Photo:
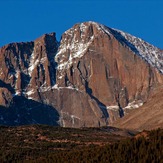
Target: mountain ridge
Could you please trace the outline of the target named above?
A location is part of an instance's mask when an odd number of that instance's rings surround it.
[[[12,102],[12,96],[21,96],[28,99],[26,104],[28,106],[28,100],[33,100],[41,104],[53,107],[58,113],[59,119],[56,123],[61,126],[70,127],[93,126],[104,126],[112,123],[133,109],[143,105],[151,95],[154,89],[163,84],[162,69],[162,51],[138,38],[122,32],[94,22],[84,22],[75,25],[63,34],[60,43],[56,40],[55,33],[46,34],[32,42],[24,43],[9,44],[10,48],[5,49],[8,45],[0,48],[1,57],[0,59],[2,72],[0,76],[2,83],[0,90],[0,94],[2,98],[1,103],[4,107],[9,107]],[[29,114],[27,109],[26,114]],[[12,87],[13,92],[10,91]]]

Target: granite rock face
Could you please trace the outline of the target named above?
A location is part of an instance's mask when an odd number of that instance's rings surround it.
[[[161,74],[157,72],[157,70],[141,57],[137,48],[123,36],[120,32],[115,30],[93,22],[88,22],[76,25],[67,31],[63,34],[60,46],[57,54],[55,58],[58,64],[57,73],[57,83],[59,87],[68,87],[76,89],[82,92],[86,92],[98,105],[101,110],[105,113],[104,116],[108,119],[110,123],[125,114],[124,109],[129,104],[135,101],[138,103],[134,105],[142,105],[148,98],[152,89],[162,84],[163,82],[163,78]],[[154,49],[158,54],[161,53],[159,56],[163,56],[159,49]],[[149,52],[153,50],[153,47],[148,48],[150,46],[146,43]],[[145,44],[141,39],[138,45]]]
[[[137,108],[147,102],[151,95],[157,87],[163,85],[163,54],[161,50],[140,39],[131,35],[115,29],[109,28],[103,25],[93,22],[86,22],[77,24],[63,34],[59,44],[55,37],[55,33],[46,34],[32,42],[24,43],[15,43],[4,46],[0,50],[0,105],[3,106],[2,109],[16,107],[20,103],[16,100],[19,96],[26,101],[24,108],[29,108],[24,111],[28,114],[30,104],[30,110],[35,110],[35,102],[40,105],[40,109],[47,110],[47,118],[52,119],[50,124],[68,127],[80,127],[84,126],[91,127],[104,126],[112,123],[129,113],[133,109]],[[9,119],[12,119],[12,115],[8,117],[1,115],[2,124],[18,125],[22,124],[17,119],[9,123]],[[23,121],[23,124],[40,123],[46,124],[48,121],[42,121],[35,118],[34,113],[29,112],[35,121],[29,120],[28,123]],[[50,116],[51,108],[54,108],[56,115]],[[19,113],[20,108],[14,110]],[[45,115],[38,114],[41,117]],[[33,102],[31,106],[31,99]]]

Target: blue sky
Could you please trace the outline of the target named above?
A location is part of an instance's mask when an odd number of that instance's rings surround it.
[[[46,33],[56,32],[58,40],[59,40],[63,32],[71,27],[75,24],[80,22],[91,21],[95,21],[103,24],[107,26],[119,29],[141,38],[150,43],[162,49],[163,49],[163,0],[0,0],[0,23],[1,21],[0,30],[0,47],[8,43],[15,42],[19,42],[35,40],[37,38]]]

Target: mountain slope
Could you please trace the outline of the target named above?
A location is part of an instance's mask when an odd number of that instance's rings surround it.
[[[112,125],[121,128],[125,128],[137,130],[142,130],[146,129],[151,130],[157,128],[163,128],[163,88],[161,87],[153,94],[143,106],[135,110],[132,110],[132,112],[116,122]]]
[[[42,110],[47,109],[47,118],[51,113],[48,108],[54,108],[57,116],[52,115],[51,119],[54,117],[55,124],[62,126],[74,127],[91,126],[104,126],[112,123],[129,112],[133,108],[141,106],[148,101],[154,89],[163,85],[162,65],[163,61],[163,54],[161,50],[140,39],[118,30],[116,30],[94,22],[83,22],[75,25],[63,34],[59,44],[55,37],[55,33],[47,34],[29,43],[15,43],[4,46],[0,50],[0,66],[1,64],[0,84],[1,110],[5,108],[10,108],[4,113],[7,115],[10,109],[14,111],[14,115],[18,115],[20,111],[19,104],[17,97],[20,97],[26,101],[24,106],[25,114],[29,114],[28,108],[34,110],[35,106],[31,106],[31,100],[37,102]],[[18,117],[14,117],[10,116],[1,116],[1,124],[11,125],[29,124],[35,122],[30,120],[25,122]],[[36,119],[35,123],[42,123],[35,116],[33,112],[29,113]],[[43,110],[41,116],[39,113],[40,120],[43,115]],[[42,121],[44,125],[48,121]],[[13,110],[13,103],[15,108]]]

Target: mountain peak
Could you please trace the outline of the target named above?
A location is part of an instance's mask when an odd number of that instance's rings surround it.
[[[42,36],[30,43],[15,43],[0,49],[0,93],[1,101],[0,105],[7,108],[5,112],[0,108],[0,112],[4,114],[0,118],[0,124],[11,124],[18,125],[22,124],[39,123],[57,124],[63,126],[71,127],[96,126],[102,126],[110,124],[119,118],[129,113],[131,109],[135,109],[143,105],[155,90],[155,88],[162,86],[163,78],[162,74],[157,72],[156,67],[161,73],[162,69],[162,51],[139,38],[115,29],[107,27],[99,23],[90,21],[88,22],[78,23],[64,33],[59,45],[55,37],[55,33],[46,34]],[[26,122],[22,121],[25,119],[29,120]]]
[[[110,38],[116,38],[122,45],[127,47],[128,48],[148,63],[153,67],[157,68],[159,72],[163,73],[163,51],[162,51],[158,48],[139,38],[125,32],[112,28],[110,28],[97,22],[89,21],[88,22],[78,23],[68,30],[62,35],[61,43],[61,47],[60,47],[56,57],[56,61],[59,63],[58,69],[61,69],[70,65],[71,65],[72,59],[82,57],[85,51],[88,50],[89,45],[93,42],[94,38],[100,37],[100,35],[106,35]],[[62,62],[63,60],[58,59],[60,55],[59,54],[63,53],[68,50],[70,51],[68,58],[70,60],[66,59],[66,62]]]

